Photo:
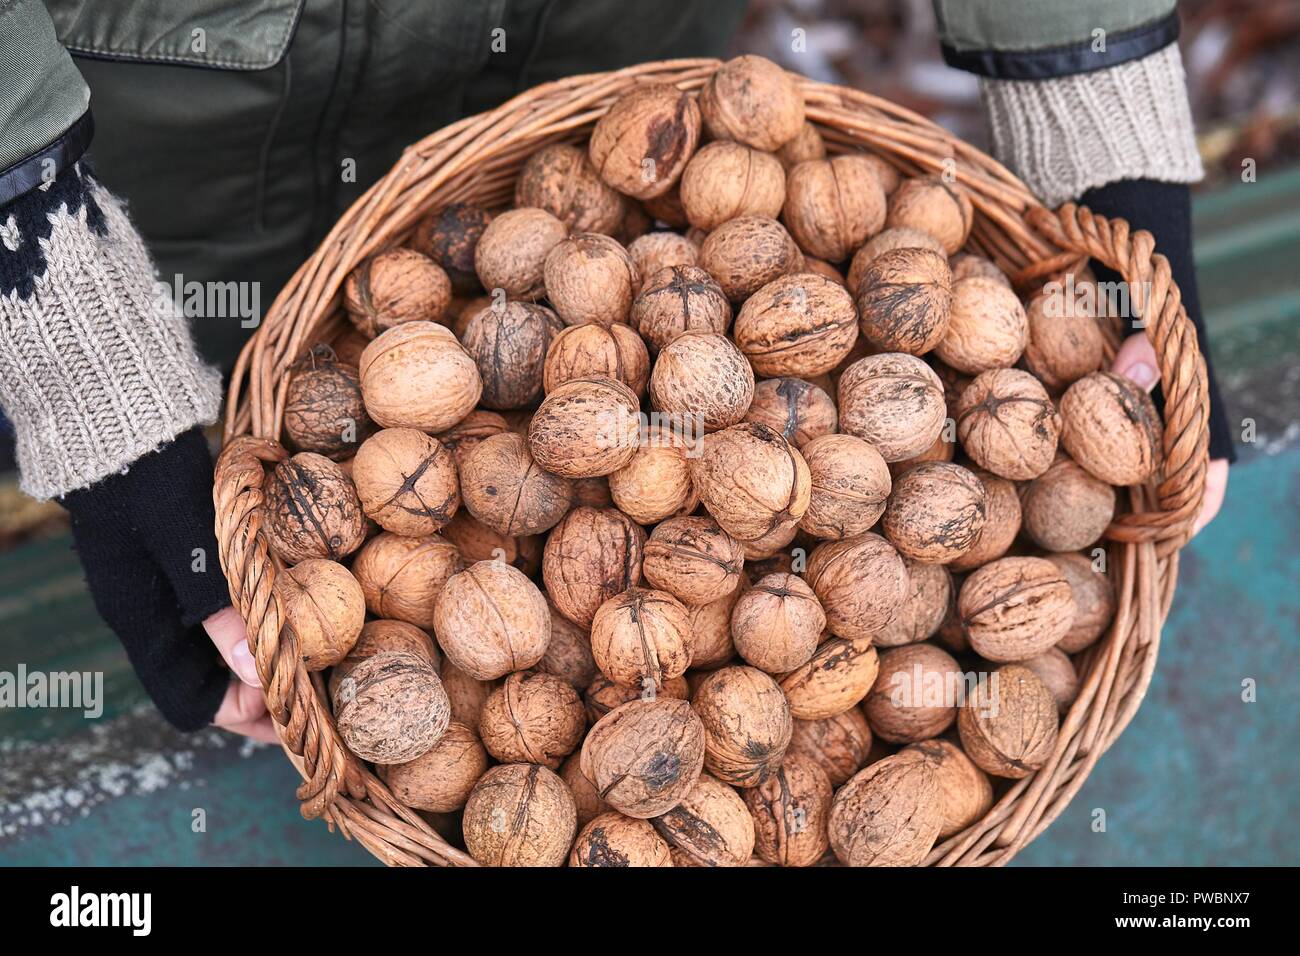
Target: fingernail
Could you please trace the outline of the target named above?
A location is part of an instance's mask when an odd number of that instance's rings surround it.
[[[254,688],[261,688],[260,681],[258,677],[254,658],[246,643],[241,642],[233,649],[231,656],[234,669],[243,682]]]
[[[1155,369],[1145,362],[1136,362],[1124,374],[1142,388],[1148,391],[1158,382],[1158,375]]]

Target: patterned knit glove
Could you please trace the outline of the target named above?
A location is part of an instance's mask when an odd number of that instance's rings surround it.
[[[74,537],[97,608],[120,638],[147,691],[169,721],[187,731],[210,723],[231,678],[216,648],[196,624],[229,603],[213,536],[212,463],[198,426],[215,421],[220,401],[219,373],[199,362],[181,315],[161,306],[154,290],[154,269],[142,242],[116,199],[98,184],[80,162],[0,209],[0,403],[15,427],[22,488],[37,499],[60,498],[71,513]]]

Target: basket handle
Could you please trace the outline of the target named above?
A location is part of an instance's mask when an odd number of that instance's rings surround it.
[[[305,818],[327,816],[341,790],[357,798],[366,794],[365,772],[343,744],[305,668],[301,664],[296,637],[283,625],[283,611],[273,586],[278,568],[262,531],[265,468],[287,458],[287,452],[278,442],[241,435],[227,442],[215,465],[214,499],[220,559],[234,603],[243,618],[269,712],[285,749],[295,757],[305,780],[296,792]]]
[[[1054,212],[1042,207],[1030,207],[1025,213],[1030,226],[1061,250],[1066,258],[1087,256],[1118,272],[1128,284],[1130,301],[1156,351],[1164,397],[1163,468],[1156,490],[1157,510],[1121,514],[1107,529],[1106,538],[1124,543],[1153,542],[1162,555],[1180,549],[1188,540],[1202,504],[1208,460],[1209,405],[1206,368],[1194,324],[1189,320],[1166,257],[1154,251],[1155,241],[1148,231],[1131,232],[1127,221],[1102,217],[1081,206],[1069,202]]]

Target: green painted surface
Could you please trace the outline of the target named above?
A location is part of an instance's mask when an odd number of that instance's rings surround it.
[[[1181,581],[1148,698],[1125,734],[1101,761],[1069,809],[1017,859],[1020,864],[1073,865],[1300,863],[1300,768],[1294,758],[1300,723],[1293,689],[1300,680],[1300,441],[1300,284],[1294,264],[1300,259],[1300,171],[1197,201],[1198,257],[1213,343],[1232,421],[1253,421],[1260,440],[1246,447],[1220,518],[1184,552]],[[102,670],[105,675],[105,715],[93,723],[72,711],[0,711],[0,864],[369,864],[369,853],[299,815],[293,796],[298,777],[278,750],[250,745],[213,731],[187,738],[174,734],[153,713],[117,645],[95,616],[65,535],[0,555],[0,671],[22,663],[45,670]],[[1257,681],[1257,703],[1242,702],[1242,680]],[[1097,808],[1106,811],[1106,832],[1093,832]],[[194,832],[195,809],[205,814],[206,830]]]

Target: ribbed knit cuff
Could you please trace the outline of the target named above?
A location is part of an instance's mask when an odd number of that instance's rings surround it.
[[[153,267],[143,243],[118,201],[78,164],[0,210],[0,401],[15,427],[22,490],[39,499],[56,497],[127,469],[131,463],[195,425],[214,422],[220,405],[220,375],[199,360],[182,315],[155,292]]]
[[[1143,179],[1185,184],[1197,181],[1204,175],[1195,140],[1182,63],[1177,44],[1172,44],[1153,54],[1103,70],[1038,81],[981,79],[982,96],[991,127],[994,156],[1021,178],[1050,208],[1080,197],[1086,190],[1124,179]]]

